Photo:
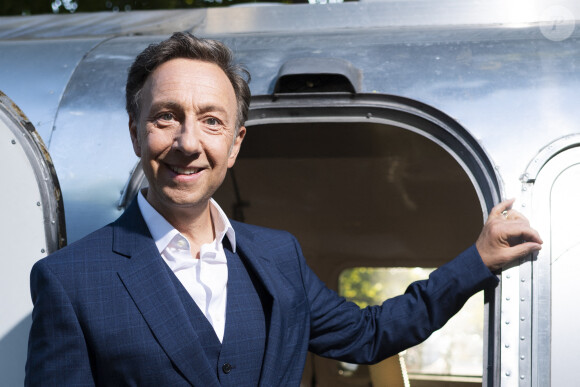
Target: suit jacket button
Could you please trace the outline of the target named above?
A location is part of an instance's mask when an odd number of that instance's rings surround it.
[[[226,374],[230,373],[230,371],[231,371],[233,367],[228,363],[224,363],[222,367],[222,371]]]

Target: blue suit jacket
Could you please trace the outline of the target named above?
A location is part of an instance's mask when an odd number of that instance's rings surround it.
[[[34,306],[26,372],[26,385],[67,385],[210,386],[219,385],[218,370],[209,364],[174,285],[135,201],[118,220],[37,263],[31,272],[31,290]],[[272,298],[265,313],[268,322],[266,350],[261,368],[260,386],[299,386],[308,350],[320,355],[357,363],[374,363],[420,342],[445,323],[474,292],[497,283],[496,277],[485,267],[473,246],[454,260],[432,273],[429,280],[412,284],[404,295],[388,300],[382,305],[361,310],[326,287],[307,266],[298,243],[286,232],[232,222],[236,235],[238,251]],[[236,385],[245,385],[240,379]]]

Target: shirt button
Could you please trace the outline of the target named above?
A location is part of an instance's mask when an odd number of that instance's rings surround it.
[[[225,363],[222,367],[222,371],[226,374],[230,373],[233,367],[228,363]]]

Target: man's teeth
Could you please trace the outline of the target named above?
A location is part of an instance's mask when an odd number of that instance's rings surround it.
[[[178,174],[182,174],[189,175],[199,172],[199,168],[185,168],[175,167],[171,167],[172,171]]]

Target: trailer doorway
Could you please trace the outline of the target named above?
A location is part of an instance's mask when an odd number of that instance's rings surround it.
[[[339,291],[339,277],[343,271],[355,268],[434,268],[450,260],[475,241],[488,212],[499,199],[499,183],[488,157],[467,131],[443,113],[415,101],[389,96],[336,93],[328,94],[271,96],[254,98],[247,124],[248,131],[237,162],[215,197],[229,216],[241,221],[290,231],[298,238],[310,266],[329,287]],[[371,386],[371,373],[366,366],[349,370],[340,362],[309,356],[303,381],[303,386]],[[465,378],[448,375],[428,376],[425,381],[421,375],[411,376],[412,386],[472,386],[493,379],[493,368],[481,365],[482,373],[476,377]],[[486,321],[494,321],[495,295],[489,294],[480,347],[484,364],[494,364],[495,354],[493,335],[494,326]]]

